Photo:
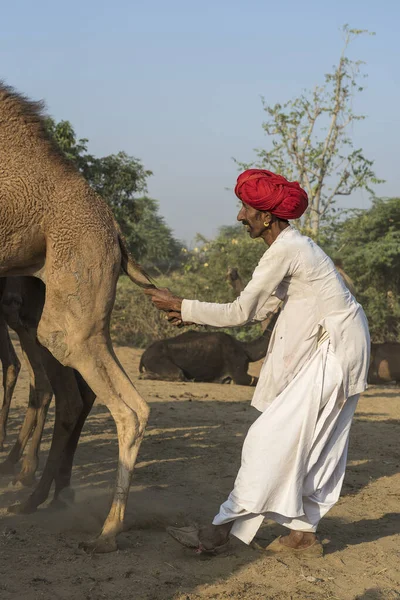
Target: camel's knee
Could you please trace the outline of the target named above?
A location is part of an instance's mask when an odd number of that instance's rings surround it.
[[[144,431],[147,425],[149,419],[150,413],[150,408],[148,404],[143,399],[143,405],[141,408],[140,416],[141,428]]]
[[[108,406],[113,417],[116,423],[117,429],[122,435],[121,439],[125,439],[129,446],[133,443],[135,444],[143,438],[149,417],[150,413],[150,407],[142,398],[140,401],[133,404],[128,401],[124,401],[121,405],[120,403],[108,402]]]
[[[144,434],[148,421],[150,414],[150,407],[145,400],[141,399],[139,403],[135,403],[136,405],[134,408],[130,407],[131,412],[131,416],[133,420],[134,426],[133,430],[135,438],[142,438]]]

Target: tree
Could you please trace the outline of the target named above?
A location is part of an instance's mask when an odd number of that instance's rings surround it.
[[[363,306],[367,315],[372,338],[376,341],[400,341],[400,198],[390,198],[388,199],[375,199],[371,209],[363,211],[354,211],[355,214],[343,222],[335,236],[336,256],[342,259],[345,270],[354,281],[357,291],[357,298]]]
[[[155,269],[164,273],[180,266],[182,254],[183,244],[175,238],[170,228],[166,223],[164,218],[159,213],[158,202],[146,196],[135,199],[135,211],[136,219],[131,227],[128,240],[130,247],[137,249],[136,255],[146,269],[150,272]]]
[[[262,240],[251,240],[243,226],[221,227],[215,239],[209,240],[198,234],[196,240],[199,245],[191,251],[184,266],[185,278],[190,283],[192,276],[197,282],[196,297],[202,300],[222,302],[227,302],[233,300],[235,296],[227,279],[228,268],[234,267],[238,269],[244,282],[248,282],[262,254],[266,251],[266,247]]]
[[[61,121],[57,124],[53,119],[47,118],[47,129],[67,159],[71,160],[93,188],[104,198],[111,208],[127,241],[128,247],[136,259],[150,266],[163,270],[176,266],[183,245],[173,237],[172,232],[159,212],[158,201],[147,197],[147,178],[153,174],[144,168],[141,161],[123,152],[98,158],[88,153],[87,148],[88,140],[84,138],[78,140],[70,121]]]
[[[354,122],[364,119],[364,115],[356,115],[352,109],[352,101],[354,94],[363,90],[359,82],[362,61],[351,61],[347,55],[348,46],[356,37],[370,32],[364,30],[350,29],[347,25],[343,27],[344,45],[338,66],[330,73],[326,74],[324,85],[318,86],[311,92],[306,92],[299,97],[282,105],[278,103],[273,106],[268,105],[263,97],[263,107],[269,118],[262,126],[267,135],[271,137],[272,148],[256,150],[258,158],[257,167],[266,168],[282,174],[289,179],[299,181],[300,185],[307,191],[309,199],[309,209],[300,223],[304,232],[318,240],[320,224],[334,209],[334,204],[338,196],[348,196],[357,189],[364,188],[374,195],[371,185],[383,182],[373,172],[373,162],[364,156],[362,149],[354,147],[348,132]],[[250,168],[249,164],[239,163],[241,167]]]
[[[74,163],[78,169],[86,178],[89,177],[95,161],[95,158],[87,152],[87,146],[88,140],[84,138],[77,140],[75,132],[70,122],[63,120],[57,123],[51,117],[47,117],[46,122],[47,131],[54,140],[66,158]]]

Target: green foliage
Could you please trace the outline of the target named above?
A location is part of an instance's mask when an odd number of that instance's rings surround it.
[[[77,140],[76,137],[75,132],[70,122],[63,120],[57,123],[49,116],[46,120],[46,125],[48,133],[51,135],[67,159],[75,163],[75,164],[83,175],[87,177],[90,171],[91,167],[95,160],[93,156],[89,155],[87,151],[87,146],[88,140],[84,138]]]
[[[171,277],[170,282],[172,289],[182,296],[189,298],[194,298],[204,301],[225,303],[232,302],[238,296],[228,279],[228,269],[237,268],[244,286],[248,283],[257,264],[261,257],[267,249],[262,240],[252,240],[247,233],[242,225],[221,227],[217,236],[214,240],[209,240],[202,236],[197,236],[197,247],[187,254],[186,262],[183,266],[184,275],[180,276],[176,273]],[[242,341],[253,339],[262,333],[259,325],[248,325],[240,328],[225,330]]]
[[[147,197],[147,178],[153,174],[144,168],[141,161],[122,152],[100,158],[96,158],[87,152],[88,139],[77,139],[74,129],[69,121],[56,122],[48,117],[47,122],[48,130],[66,157],[73,162],[92,187],[104,198],[111,208],[121,228],[130,251],[144,266],[163,271],[176,267],[180,259],[182,244],[174,238],[171,230],[166,224],[164,218],[160,215],[157,201]]]
[[[152,304],[149,298],[125,276],[121,276],[118,282],[116,299],[112,316],[111,327],[111,334],[115,342],[122,345],[129,345],[137,347],[145,347],[156,340],[174,336],[182,332],[182,330],[170,325],[165,318],[165,315],[156,309]]]
[[[187,279],[191,276],[199,280],[198,290],[204,300],[211,301],[228,302],[237,297],[227,279],[228,268],[237,268],[245,285],[250,278],[254,269],[262,255],[266,250],[265,244],[260,240],[255,241],[250,238],[242,226],[238,225],[234,227],[225,227],[221,228],[217,237],[213,240],[209,240],[198,234],[197,238],[198,246],[190,252],[184,268]]]
[[[337,233],[335,241],[338,256],[342,259],[344,268],[353,280],[357,290],[357,298],[363,306],[368,317],[372,338],[376,341],[400,341],[400,198],[391,198],[389,199],[375,199],[371,209],[363,211],[354,211],[355,214],[342,223]]]
[[[262,127],[271,140],[271,148],[257,150],[257,167],[264,168],[280,173],[291,180],[297,180],[307,192],[309,199],[309,209],[298,225],[305,233],[319,240],[319,225],[335,210],[334,205],[338,196],[349,196],[355,189],[365,188],[373,195],[372,185],[384,181],[377,178],[373,170],[373,162],[365,157],[362,149],[353,147],[353,143],[348,131],[352,129],[355,122],[364,119],[365,115],[356,115],[352,108],[354,94],[363,91],[360,81],[362,61],[351,61],[346,55],[349,43],[356,37],[369,32],[362,30],[350,29],[347,25],[343,28],[344,46],[338,65],[332,72],[325,75],[325,83],[291,101],[281,104],[269,105],[263,98],[263,106],[268,118]],[[250,168],[252,164],[238,163],[241,168]]]
[[[218,236],[213,240],[208,240],[198,235],[198,246],[189,252],[183,248],[183,268],[157,278],[156,282],[159,287],[167,287],[177,295],[185,298],[224,303],[233,301],[237,296],[227,277],[228,268],[237,268],[245,285],[251,277],[253,271],[266,248],[264,243],[251,240],[242,226],[222,227]],[[168,324],[163,313],[159,313],[152,305],[143,292],[131,284],[125,277],[121,277],[118,285],[116,302],[113,315],[112,332],[114,339],[119,343],[143,347],[155,340],[180,334],[184,330],[175,328]],[[261,334],[261,327],[257,324],[237,328],[221,329],[243,341],[253,339]],[[201,330],[214,330],[214,328],[208,327]]]
[[[160,272],[167,272],[180,266],[183,254],[183,244],[174,238],[172,231],[166,223],[164,218],[158,213],[158,201],[147,197],[140,197],[135,200],[135,210],[136,220],[131,226],[127,237],[129,246],[148,272],[152,272],[155,268]]]

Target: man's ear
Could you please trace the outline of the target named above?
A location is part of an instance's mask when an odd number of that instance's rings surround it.
[[[267,211],[261,211],[262,216],[264,224],[265,223],[272,223],[273,219],[273,217],[271,213]]]

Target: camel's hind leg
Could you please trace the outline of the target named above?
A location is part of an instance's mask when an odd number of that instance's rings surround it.
[[[6,323],[3,316],[0,311],[0,360],[2,364],[3,374],[3,386],[4,392],[2,408],[0,414],[0,451],[3,450],[4,443],[6,436],[6,428],[11,402],[21,365],[17,356],[10,338]]]
[[[61,462],[57,473],[55,476],[55,490],[52,505],[58,507],[62,508],[66,505],[65,500],[70,501],[74,499],[74,493],[70,486],[74,455],[77,447],[83,426],[96,398],[93,392],[82,378],[79,373],[74,372],[76,378],[83,404],[83,408],[73,431],[70,436],[63,454]]]
[[[0,467],[0,472],[12,472],[14,466],[20,459],[31,435],[31,441],[23,461],[21,470],[13,482],[31,486],[35,480],[34,475],[38,466],[40,445],[47,413],[53,393],[42,362],[43,352],[47,352],[36,343],[36,330],[18,327],[17,331],[30,378],[30,385],[28,407],[23,424],[20,430],[17,440],[4,463]]]
[[[46,350],[42,348],[42,358],[44,367],[54,393],[55,401],[55,421],[51,446],[47,460],[40,480],[33,492],[24,503],[11,506],[8,511],[18,513],[27,513],[34,512],[48,497],[52,483],[58,473],[65,449],[82,411],[83,404],[73,370],[63,366]]]
[[[137,391],[118,362],[106,339],[101,336],[84,341],[84,355],[78,359],[76,367],[99,399],[107,405],[116,423],[119,447],[119,458],[116,484],[111,509],[99,537],[93,541],[83,545],[86,549],[97,552],[109,552],[117,549],[116,538],[123,528],[123,523],[132,473],[140,445],[143,438],[149,414],[149,408],[147,404]]]
[[[119,267],[118,261],[111,265],[104,260],[98,273],[92,270],[90,278],[58,272],[56,282],[47,281],[45,305],[38,330],[39,341],[48,348],[61,363],[77,370],[82,376],[93,392],[109,409],[116,423],[119,445],[119,460],[116,485],[111,508],[100,535],[94,542],[86,545],[88,549],[99,552],[107,552],[117,549],[116,536],[122,529],[132,472],[144,433],[149,413],[148,405],[136,390],[119,363],[112,349],[109,333],[109,324]]]
[[[2,305],[5,319],[9,327],[17,333],[26,364],[29,372],[30,384],[28,407],[23,424],[20,430],[17,441],[5,461],[0,467],[0,472],[13,472],[14,466],[20,459],[27,444],[29,437],[32,436],[28,451],[25,456],[20,473],[14,482],[30,486],[34,481],[34,475],[38,465],[38,458],[40,445],[47,412],[52,396],[52,390],[45,372],[42,360],[44,350],[36,341],[37,328],[44,305],[45,289],[42,282],[32,277],[16,277],[6,279],[2,300]]]

